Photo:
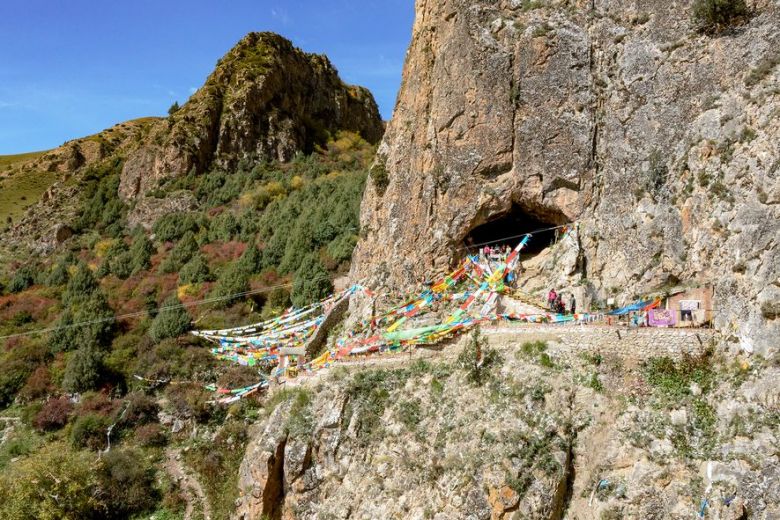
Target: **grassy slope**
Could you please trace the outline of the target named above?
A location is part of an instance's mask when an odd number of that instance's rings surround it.
[[[37,152],[32,152],[10,155],[0,155],[0,171],[3,171],[11,167],[37,158],[47,152],[45,151],[35,151]]]
[[[27,206],[32,205],[56,179],[56,174],[47,172],[20,172],[3,179],[2,174],[7,173],[16,168],[34,160],[43,155],[47,151],[39,151],[20,154],[0,156],[0,227],[4,226],[9,216],[16,222],[22,216]]]

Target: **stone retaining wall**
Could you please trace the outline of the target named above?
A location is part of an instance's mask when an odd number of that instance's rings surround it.
[[[678,359],[686,355],[702,355],[707,348],[716,344],[720,336],[715,329],[632,328],[586,325],[510,325],[484,329],[484,334],[493,341],[522,343],[528,341],[542,340],[548,342],[551,352],[564,354],[584,352],[598,353],[639,360],[665,356]]]

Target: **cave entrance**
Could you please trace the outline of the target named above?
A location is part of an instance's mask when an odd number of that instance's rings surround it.
[[[508,245],[513,248],[521,241],[523,236],[528,233],[534,233],[520,256],[526,258],[535,256],[555,243],[558,230],[550,228],[563,224],[567,219],[561,215],[554,215],[544,218],[540,218],[525,211],[518,204],[513,204],[509,211],[496,216],[491,220],[471,230],[464,240],[464,246],[472,253],[476,253],[478,249],[487,245],[491,247]]]

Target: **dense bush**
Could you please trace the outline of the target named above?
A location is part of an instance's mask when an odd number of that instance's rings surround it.
[[[118,196],[121,169],[123,164],[121,160],[117,159],[89,167],[82,183],[82,208],[80,216],[75,225],[76,231],[94,230],[103,231],[111,236],[120,237],[123,229],[124,219],[127,209]]]
[[[227,211],[219,215],[212,220],[209,227],[208,239],[212,242],[227,242],[240,233],[241,229],[238,221],[232,212]]]
[[[130,394],[126,398],[126,406],[123,417],[123,423],[126,425],[141,425],[156,421],[159,411],[159,407],[155,399],[152,397],[140,392],[135,392]]]
[[[105,518],[112,519],[121,519],[130,517],[153,509],[160,497],[155,485],[155,478],[154,471],[142,453],[134,450],[122,449],[114,449],[101,457],[97,470],[98,488],[100,492],[100,497],[105,506]]]
[[[745,0],[695,0],[692,9],[692,15],[694,22],[699,29],[704,32],[713,33],[721,31],[747,18],[749,12]]]
[[[7,406],[12,402],[16,395],[36,368],[49,361],[49,356],[45,346],[34,342],[24,342],[13,348],[0,353],[0,408]]]
[[[46,279],[46,284],[51,287],[60,286],[67,284],[69,279],[68,263],[64,261],[60,261],[54,266]]]
[[[60,397],[47,400],[33,420],[33,426],[40,431],[50,431],[59,429],[63,427],[67,424],[73,405],[67,397]]]
[[[214,305],[219,308],[226,307],[235,302],[241,299],[240,295],[248,291],[250,287],[249,282],[249,274],[243,267],[239,260],[226,266],[220,274],[209,296],[212,298],[218,298]]]
[[[95,491],[97,483],[93,466],[94,455],[87,452],[73,452],[60,443],[54,443],[45,446],[38,452],[22,460],[0,473],[0,518],[9,519],[84,519],[99,518],[103,508]]]
[[[297,271],[295,277],[292,294],[292,301],[298,308],[320,300],[326,297],[332,292],[333,288],[329,275],[320,261],[315,255],[309,254],[304,259]]]
[[[104,416],[92,413],[78,416],[74,422],[70,432],[70,440],[73,446],[77,448],[86,448],[94,450],[104,449],[107,441],[107,429],[110,424],[110,419]]]
[[[176,294],[172,294],[164,303],[160,311],[154,319],[149,329],[148,334],[155,342],[159,342],[165,339],[171,338],[175,338],[187,332],[191,326],[191,319],[189,315],[182,305]]]
[[[19,293],[31,287],[35,282],[35,277],[36,273],[34,268],[30,266],[23,266],[16,270],[8,285],[8,291],[11,293]]]

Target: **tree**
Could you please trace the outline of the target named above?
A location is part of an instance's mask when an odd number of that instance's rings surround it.
[[[130,252],[132,267],[132,273],[134,274],[149,268],[151,264],[150,262],[152,254],[154,253],[154,246],[143,231],[144,230],[139,230],[134,235],[132,244],[130,248]]]
[[[326,270],[316,255],[309,253],[305,258],[296,272],[293,286],[292,301],[295,306],[302,307],[322,299],[329,295],[333,291],[333,286]]]
[[[211,280],[211,272],[204,256],[199,251],[183,266],[179,272],[179,276],[180,282],[189,284],[205,282]]]
[[[218,307],[226,307],[239,299],[235,295],[247,292],[249,289],[249,275],[243,267],[239,260],[228,265],[222,270],[214,287],[210,294],[211,297],[220,298],[214,305]]]
[[[178,271],[185,263],[189,261],[192,257],[199,249],[194,233],[191,231],[187,231],[172,249],[167,257],[160,266],[161,273],[170,273]]]
[[[63,378],[63,386],[66,391],[73,393],[80,393],[91,390],[97,387],[102,377],[103,368],[102,363],[103,353],[93,346],[85,346],[80,348],[73,353],[68,361]]]
[[[148,334],[155,342],[159,342],[165,339],[177,337],[187,332],[191,326],[191,318],[182,305],[177,295],[173,294],[164,302],[163,306],[153,321],[149,329]]]
[[[180,107],[177,101],[173,101],[175,102],[169,107],[168,112],[169,116],[171,116],[175,114],[180,108]]]
[[[68,266],[66,262],[60,261],[54,267],[49,275],[46,280],[46,284],[52,287],[64,285],[68,283],[69,277]]]

